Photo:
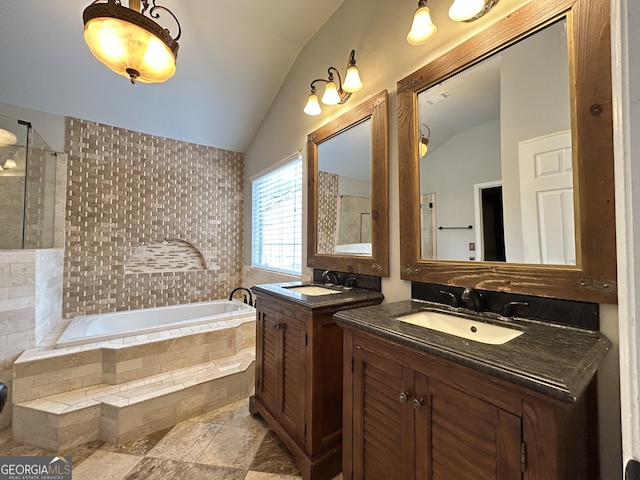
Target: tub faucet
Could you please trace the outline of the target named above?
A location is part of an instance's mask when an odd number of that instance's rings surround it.
[[[322,274],[322,278],[324,281],[326,286],[327,285],[335,285],[339,284],[338,277],[337,273],[330,270],[325,270]],[[333,281],[332,279],[331,277],[333,277]]]
[[[236,287],[230,294],[228,299],[230,302],[233,298],[233,295],[238,291],[242,291],[247,292],[249,296],[247,300],[247,296],[246,292],[243,296],[244,296],[244,303],[249,305],[250,306],[254,306],[252,293],[250,289],[243,287]]]

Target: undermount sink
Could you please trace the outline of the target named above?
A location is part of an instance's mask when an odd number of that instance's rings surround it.
[[[288,290],[297,292],[305,295],[314,296],[318,296],[332,294],[337,294],[342,292],[335,290],[315,285],[303,285],[301,286],[286,287]]]
[[[496,345],[504,344],[521,335],[522,331],[479,321],[472,319],[465,318],[435,311],[424,311],[404,316],[398,317],[396,319],[403,322],[419,326],[482,343]]]

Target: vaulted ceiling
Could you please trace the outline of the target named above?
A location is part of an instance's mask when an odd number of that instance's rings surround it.
[[[303,47],[345,0],[267,0],[157,0],[156,3],[170,9],[180,21],[182,30],[175,77],[162,84],[131,84],[127,79],[111,72],[91,55],[83,39],[82,12],[91,0],[42,1],[38,0],[0,1],[0,102],[56,114],[76,117],[151,134],[242,152],[246,150],[287,74]],[[171,32],[175,24],[169,16],[157,21]]]

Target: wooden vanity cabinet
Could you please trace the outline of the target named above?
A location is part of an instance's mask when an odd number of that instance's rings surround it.
[[[258,294],[256,326],[256,367],[255,394],[250,399],[250,413],[261,415],[292,453],[303,478],[307,480],[329,480],[341,471],[342,453],[342,361],[343,331],[332,318],[336,311],[381,303],[382,298],[341,307],[309,308],[281,298],[265,294]]]
[[[344,337],[344,429],[343,480],[519,480],[581,480],[598,478],[597,444],[593,427],[595,418],[592,390],[576,403],[568,404],[528,390],[492,376],[361,331],[347,328]]]

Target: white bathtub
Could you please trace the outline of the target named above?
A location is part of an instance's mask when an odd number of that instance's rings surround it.
[[[56,343],[56,348],[85,344],[148,333],[235,318],[251,315],[255,315],[255,309],[247,304],[234,300],[221,300],[117,312],[83,316],[78,317],[72,320]]]

